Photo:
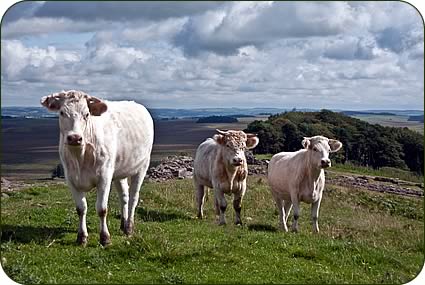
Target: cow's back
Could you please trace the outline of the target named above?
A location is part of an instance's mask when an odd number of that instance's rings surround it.
[[[213,139],[209,138],[202,143],[201,143],[197,149],[194,161],[194,178],[195,182],[212,188],[213,166],[219,149],[218,145]]]
[[[126,177],[130,175],[148,161],[149,162],[154,136],[153,120],[146,108],[142,105],[128,101],[121,101],[117,102],[107,102],[108,110],[108,116],[105,117],[104,127],[104,131],[106,135],[104,143],[108,143],[108,136],[112,144],[115,140],[116,150],[114,177]]]

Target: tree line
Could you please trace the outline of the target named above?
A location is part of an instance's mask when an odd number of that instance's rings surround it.
[[[295,151],[300,149],[303,137],[321,135],[340,140],[343,144],[343,149],[332,156],[333,160],[338,163],[344,163],[349,162],[354,164],[376,168],[385,167],[393,167],[412,171],[422,174],[424,173],[424,136],[407,128],[385,127],[377,124],[373,124],[335,112],[327,110],[322,110],[318,112],[300,112],[294,111],[270,116],[267,121],[255,121],[249,124],[245,131],[256,133],[260,141],[254,152],[261,154],[285,151]]]

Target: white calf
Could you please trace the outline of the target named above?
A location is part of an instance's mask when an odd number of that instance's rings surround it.
[[[329,153],[338,151],[342,146],[341,142],[321,136],[316,136],[309,138],[305,138],[302,142],[304,149],[294,152],[282,152],[274,155],[270,161],[268,168],[268,180],[271,192],[274,198],[279,214],[279,225],[284,231],[288,231],[286,222],[293,204],[294,210],[294,220],[292,227],[292,231],[298,231],[299,203],[301,201],[312,204],[311,211],[311,215],[313,223],[313,231],[318,232],[318,219],[320,204],[325,183],[325,175],[323,169],[331,166],[331,162],[329,158]]]

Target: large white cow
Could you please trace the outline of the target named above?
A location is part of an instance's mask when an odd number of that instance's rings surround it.
[[[224,194],[234,194],[233,205],[236,215],[235,224],[242,224],[240,216],[242,199],[246,191],[246,180],[248,173],[247,164],[244,151],[255,147],[259,141],[255,134],[246,134],[242,131],[236,131],[230,130],[225,132],[217,130],[218,134],[216,134],[199,145],[194,161],[194,180],[198,213],[198,218],[203,218],[203,207],[205,195],[205,186],[214,189],[216,214],[219,215],[219,224],[222,225],[226,223],[225,216],[225,211],[227,207],[227,203]]]
[[[311,214],[313,225],[313,231],[319,232],[318,223],[319,210],[325,183],[325,177],[324,168],[331,167],[331,162],[329,158],[329,153],[338,151],[342,146],[341,142],[321,136],[313,136],[315,137],[305,138],[302,142],[304,149],[294,152],[282,152],[274,155],[270,161],[268,168],[268,182],[279,213],[279,225],[282,230],[288,231],[287,224],[287,220],[293,204],[294,210],[294,218],[292,226],[292,230],[298,232],[299,205],[300,201],[312,204],[311,209]]]
[[[100,219],[100,244],[105,245],[110,244],[110,236],[106,222],[107,206],[112,181],[113,179],[118,191],[121,204],[121,229],[128,235],[132,234],[134,227],[134,216],[139,197],[139,191],[149,165],[153,139],[153,120],[145,107],[134,102],[123,101],[117,102],[104,101],[79,91],[71,90],[52,94],[41,99],[41,104],[49,110],[59,112],[60,139],[59,146],[60,158],[64,168],[66,180],[76,204],[76,209],[79,216],[79,226],[77,238],[77,243],[86,245],[88,235],[86,223],[87,204],[85,194],[96,186],[97,192],[96,210]],[[129,188],[127,181],[129,176],[131,183]]]

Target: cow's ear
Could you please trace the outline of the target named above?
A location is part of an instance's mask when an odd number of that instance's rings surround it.
[[[224,136],[220,134],[215,134],[213,137],[214,140],[219,144],[223,145],[224,143]]]
[[[86,97],[86,98],[89,110],[91,115],[95,116],[99,116],[105,112],[107,111],[107,105],[101,100],[95,97],[89,96]]]
[[[247,138],[246,145],[247,149],[251,149],[255,148],[258,144],[259,143],[259,139],[256,135],[252,134],[247,134]]]
[[[40,101],[41,105],[48,109],[50,111],[59,111],[62,106],[66,96],[67,95],[63,92],[59,92],[61,93],[56,93],[46,96],[42,97]]]
[[[302,146],[306,149],[308,149],[308,148],[310,145],[310,138],[306,137],[304,137],[302,142]]]
[[[331,149],[330,153],[331,152],[336,152],[342,147],[342,143],[340,141],[332,139],[329,139],[329,145]]]

